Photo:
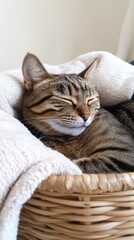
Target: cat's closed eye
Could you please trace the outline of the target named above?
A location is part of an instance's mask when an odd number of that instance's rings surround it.
[[[93,102],[96,101],[96,97],[91,97],[93,98],[88,97],[90,98],[87,98],[86,103],[87,101],[87,105],[89,105]]]
[[[73,106],[75,106],[74,102],[71,100],[67,98],[64,98],[60,99],[68,103]]]

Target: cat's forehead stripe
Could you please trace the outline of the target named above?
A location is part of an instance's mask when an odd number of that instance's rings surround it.
[[[59,77],[61,78],[52,79],[48,79],[40,82],[36,85],[35,84],[35,89],[39,88],[39,86],[42,90],[51,89],[53,88],[58,90],[56,91],[59,91],[63,93],[67,90],[71,92],[71,88],[75,89],[74,90],[78,92],[80,90],[81,86],[81,85],[78,80],[77,82],[76,79],[71,78],[63,76],[63,78]]]
[[[76,96],[75,97],[79,95],[80,96],[87,93],[87,95],[93,96],[94,95],[94,91],[91,87],[86,84],[85,80],[83,80],[76,75],[74,74],[70,74],[72,75],[61,75],[57,76],[54,78],[49,78],[39,82],[38,82],[37,86],[36,83],[34,88],[40,96],[41,92],[45,92],[45,94],[51,94],[49,93],[56,95],[54,94],[60,93],[61,95],[74,96]]]

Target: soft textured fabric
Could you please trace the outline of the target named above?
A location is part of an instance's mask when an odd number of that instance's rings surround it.
[[[22,97],[24,89],[23,87],[21,70],[16,70],[5,72],[0,74],[0,240],[15,240],[17,237],[17,232],[20,212],[23,205],[31,196],[34,191],[42,180],[47,178],[50,174],[81,174],[81,171],[68,159],[59,153],[46,147],[27,130],[25,126],[17,119],[21,110]],[[123,101],[127,99],[130,99],[134,91],[134,67],[111,54],[106,52],[92,52],[80,56],[70,62],[57,66],[45,65],[47,70],[54,74],[65,73],[78,73],[80,72],[90,65],[90,67],[86,75],[86,80],[91,82],[95,85],[100,95],[101,103],[103,106],[112,105]]]
[[[52,174],[81,174],[80,170],[69,160],[61,154],[46,147],[37,139],[16,119],[6,113],[0,111],[0,134],[1,132],[0,141],[0,205],[1,209],[0,218],[0,240],[12,240],[16,239],[17,230],[20,211],[22,206],[31,196],[33,192],[41,181],[47,177]]]
[[[134,67],[128,63],[124,61],[112,54],[107,52],[103,52],[99,51],[100,52],[91,52],[84,54],[69,62],[56,67],[46,65],[46,69],[52,73],[74,73],[72,72],[78,73],[80,72],[90,65],[92,65],[91,66],[85,75],[86,79],[96,86],[96,89],[99,93],[101,101],[101,105],[103,106],[107,106],[114,105],[118,103],[129,99],[132,97],[134,90]]]

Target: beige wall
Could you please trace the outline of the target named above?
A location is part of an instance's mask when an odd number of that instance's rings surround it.
[[[125,15],[129,0],[0,0],[0,71],[15,68],[21,66],[22,60],[27,51],[35,53],[42,61],[51,64],[58,64],[69,60],[83,53],[95,50],[105,50],[116,54],[120,32],[122,23]]]

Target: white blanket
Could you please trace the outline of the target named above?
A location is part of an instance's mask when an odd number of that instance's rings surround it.
[[[31,196],[34,191],[42,180],[47,178],[50,174],[81,174],[81,171],[68,159],[61,154],[44,146],[39,140],[35,138],[17,118],[21,109],[21,103],[23,91],[23,87],[21,70],[16,70],[5,72],[0,74],[0,240],[13,240],[17,239],[17,232],[20,212],[23,205]],[[106,52],[92,52],[80,56],[72,61],[58,66],[45,65],[48,70],[52,73],[78,73],[85,69],[89,65],[91,65],[85,77],[89,81],[96,85],[96,87],[99,92],[101,100],[102,106],[113,105],[128,99],[130,99],[134,91],[134,67],[111,54]]]

